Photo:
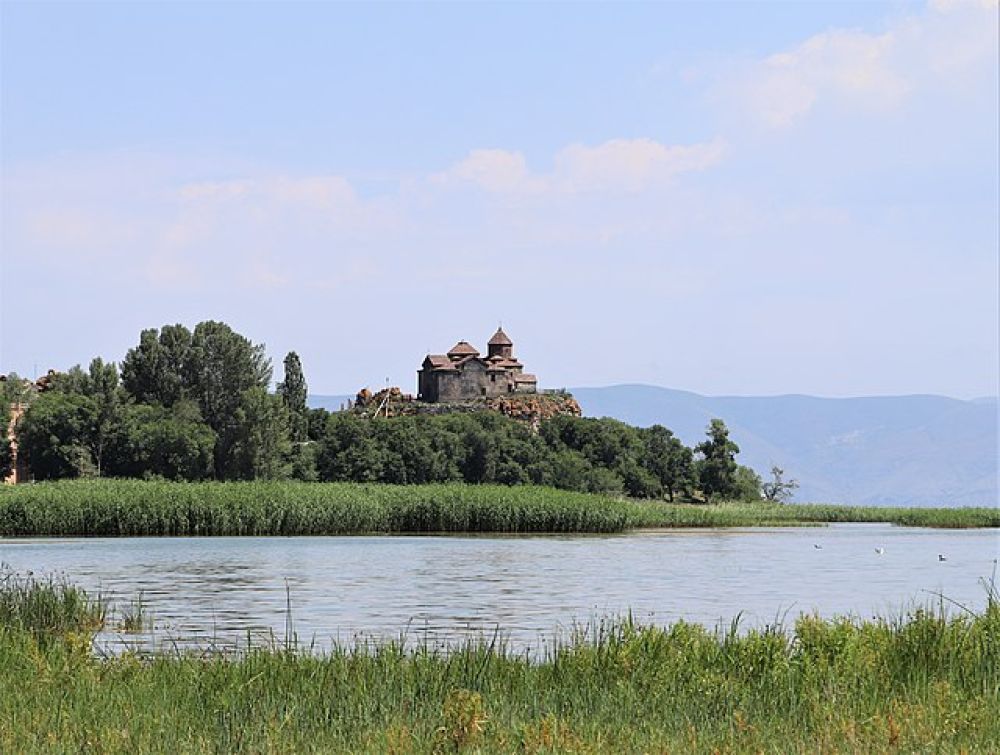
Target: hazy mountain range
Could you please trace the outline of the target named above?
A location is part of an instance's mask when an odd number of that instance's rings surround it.
[[[739,460],[764,475],[775,463],[801,483],[795,500],[883,505],[946,506],[967,505],[998,506],[998,399],[993,397],[965,401],[940,396],[922,395],[831,399],[799,395],[759,397],[713,397],[647,385],[620,385],[596,388],[571,388],[586,416],[615,418],[634,425],[664,424],[688,445],[699,442],[711,417],[723,418],[741,449]],[[347,396],[310,396],[310,405],[338,409]]]

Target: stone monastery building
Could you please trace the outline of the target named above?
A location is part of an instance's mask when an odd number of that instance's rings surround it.
[[[485,358],[467,341],[460,341],[445,355],[427,355],[418,374],[418,399],[427,402],[459,401],[485,397],[495,397],[518,393],[535,393],[537,389],[537,379],[534,375],[523,373],[523,366],[513,354],[513,342],[499,327],[488,343],[488,352]]]

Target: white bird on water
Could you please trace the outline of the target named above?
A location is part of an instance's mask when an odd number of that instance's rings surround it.
[[[818,544],[814,544],[814,548],[817,549],[822,549],[822,545]]]
[[[877,547],[876,549],[875,547],[875,552],[878,556],[884,554],[884,548],[882,547]]]

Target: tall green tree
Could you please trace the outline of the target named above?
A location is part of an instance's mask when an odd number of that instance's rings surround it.
[[[696,446],[695,451],[702,455],[698,468],[701,489],[709,501],[733,497],[736,493],[736,480],[737,464],[734,458],[739,451],[738,445],[729,438],[729,431],[722,419],[713,418],[706,431],[707,439]]]
[[[643,460],[645,467],[659,482],[670,501],[675,501],[675,496],[682,493],[689,494],[694,482],[694,467],[692,450],[682,444],[669,429],[657,424],[644,431],[645,449]]]
[[[35,399],[18,424],[17,437],[19,453],[23,454],[34,477],[43,480],[78,477],[95,474],[96,468],[92,454],[93,432],[98,414],[97,403],[91,398],[82,394],[54,391],[43,394]]]
[[[245,392],[255,389],[266,390],[271,378],[271,364],[264,354],[264,345],[256,345],[221,322],[207,321],[198,324],[193,331],[188,369],[190,395],[198,404],[205,421],[217,435],[214,457],[215,475],[221,479],[244,476],[239,463],[233,458],[234,446],[245,432],[246,412],[240,414]]]
[[[151,329],[142,331],[139,344],[128,351],[122,364],[122,385],[137,403],[158,404],[169,407],[190,393],[192,378],[191,372],[192,332],[182,324],[163,326],[161,330]]]
[[[232,445],[226,458],[227,466],[225,475],[227,479],[281,479],[289,476],[288,462],[290,447],[288,436],[288,413],[280,397],[267,393],[265,388],[258,386],[244,391],[234,417],[234,432]]]
[[[97,406],[91,436],[91,447],[98,477],[102,474],[106,451],[116,430],[120,418],[121,398],[118,369],[114,363],[106,363],[99,357],[91,361],[88,371],[90,394]]]
[[[293,443],[301,443],[308,440],[309,422],[307,402],[307,386],[300,359],[296,352],[290,351],[283,360],[284,380],[277,385],[277,392],[281,397],[288,412],[289,418],[289,430],[290,438]]]
[[[65,372],[55,374],[50,385],[53,392],[71,395],[85,396],[92,399],[96,412],[93,418],[93,423],[86,434],[86,443],[90,451],[97,475],[100,476],[103,472],[106,451],[117,428],[121,408],[124,398],[119,382],[118,366],[112,362],[105,363],[100,357],[95,357],[86,371],[77,364]]]
[[[762,500],[762,481],[760,476],[752,469],[744,465],[738,465],[733,480],[733,488],[730,497],[735,500],[747,502],[753,502]]]

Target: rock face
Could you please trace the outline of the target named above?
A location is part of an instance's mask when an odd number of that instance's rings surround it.
[[[442,403],[428,403],[417,401],[411,394],[405,394],[397,387],[390,387],[373,394],[366,388],[361,390],[348,411],[366,417],[387,417],[429,415],[433,416],[457,413],[492,411],[525,423],[536,429],[543,420],[562,415],[581,416],[581,408],[571,394],[564,392],[554,392],[470,399],[465,401]]]

